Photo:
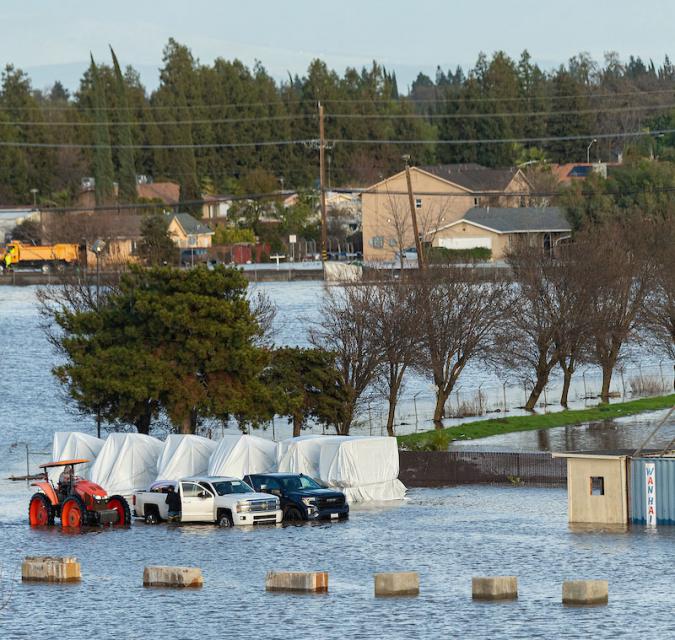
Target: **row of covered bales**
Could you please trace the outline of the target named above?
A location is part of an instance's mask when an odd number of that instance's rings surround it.
[[[399,460],[396,439],[388,437],[364,437],[308,435],[276,442],[263,438],[242,434],[229,434],[216,441],[196,435],[171,434],[163,441],[148,435],[132,433],[111,433],[105,440],[75,431],[54,433],[52,452],[53,460],[86,459],[91,462],[77,467],[76,474],[100,485],[110,494],[118,494],[129,498],[135,491],[146,490],[154,481],[179,479],[201,475],[243,478],[247,474],[277,472],[304,473],[324,485],[344,491],[349,503],[403,499],[407,488],[398,480]],[[52,472],[51,481],[57,480],[58,469]]]

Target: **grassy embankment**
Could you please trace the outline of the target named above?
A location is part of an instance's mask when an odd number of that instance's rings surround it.
[[[553,413],[522,416],[516,416],[474,421],[440,430],[428,431],[410,435],[398,436],[399,448],[411,450],[445,450],[452,440],[468,440],[521,431],[551,428],[605,420],[649,411],[669,408],[675,405],[675,393],[665,396],[651,397],[627,402],[611,404],[602,404],[587,409],[562,411]]]

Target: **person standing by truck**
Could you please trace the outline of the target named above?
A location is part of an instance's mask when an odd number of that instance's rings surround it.
[[[173,522],[180,521],[182,506],[180,495],[171,484],[168,488],[167,496],[165,502],[168,506],[168,521]]]

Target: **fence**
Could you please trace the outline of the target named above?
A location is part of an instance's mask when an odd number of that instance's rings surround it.
[[[527,413],[522,409],[533,386],[531,381],[518,381],[511,379],[502,382],[492,381],[486,384],[475,382],[476,374],[473,380],[468,375],[465,384],[460,383],[452,393],[446,404],[445,427],[470,419],[507,413],[516,415]],[[611,391],[612,400],[620,401],[673,392],[673,363],[669,359],[656,363],[631,365],[617,368],[613,377]],[[418,378],[413,384],[419,389],[424,384],[426,388],[413,393],[407,392],[401,395],[397,408],[395,422],[396,435],[401,435],[431,429],[435,396],[432,388]],[[598,403],[602,378],[598,369],[580,370],[573,378],[568,400],[568,408],[581,408]],[[354,433],[374,435],[386,435],[386,422],[387,408],[385,399],[373,398],[364,408],[358,425],[353,428]],[[536,410],[542,413],[561,410],[559,403],[563,379],[553,376],[541,395]]]
[[[530,453],[451,451],[414,452],[399,451],[400,469],[399,478],[408,487],[428,487],[452,485],[497,483],[506,484],[532,484],[550,486],[562,486],[566,484],[567,472],[566,459],[552,458],[549,453]]]

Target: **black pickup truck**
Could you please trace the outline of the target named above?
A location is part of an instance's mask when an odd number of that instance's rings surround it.
[[[245,476],[244,481],[257,491],[261,491],[275,495],[280,498],[285,521],[311,520],[326,519],[344,519],[348,517],[349,509],[345,496],[342,492],[322,487],[310,477],[302,474],[282,473],[269,473],[265,474],[253,474]]]

